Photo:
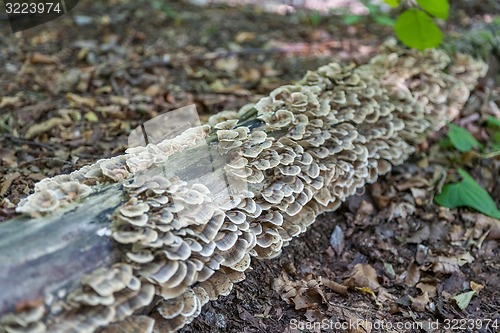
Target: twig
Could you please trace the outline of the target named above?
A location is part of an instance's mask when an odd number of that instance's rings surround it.
[[[8,139],[14,143],[19,144],[26,144],[32,146],[46,148],[52,151],[56,149],[56,148],[51,145],[38,142],[14,136],[15,135],[9,134],[1,134],[0,137],[3,138]]]

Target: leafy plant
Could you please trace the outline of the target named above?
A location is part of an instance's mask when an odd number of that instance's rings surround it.
[[[470,132],[465,129],[454,124],[448,124],[449,130],[447,134],[453,146],[458,150],[462,152],[468,152],[474,148],[478,148],[482,145],[474,138]]]
[[[314,11],[310,13],[309,18],[309,19],[311,26],[315,28],[319,26],[322,20],[322,17],[320,12],[318,11]]]
[[[500,211],[498,210],[494,201],[486,190],[479,185],[465,170],[459,168],[458,172],[462,178],[461,182],[453,184],[445,184],[441,193],[435,197],[435,201],[440,205],[450,208],[463,207],[463,206],[472,208],[488,216],[500,219]]]
[[[498,119],[492,116],[489,116],[487,119],[487,124],[492,126],[496,126],[500,128],[500,119]]]
[[[176,11],[169,5],[163,1],[158,0],[154,0],[152,3],[154,9],[159,10],[163,12],[167,15],[167,17],[173,18],[177,22],[179,19],[179,13]]]
[[[415,0],[418,5],[407,9],[399,16],[394,26],[395,32],[399,40],[407,46],[421,50],[438,46],[442,43],[443,37],[441,30],[435,22],[435,18],[447,20],[449,12],[449,5],[448,0]],[[383,0],[393,8],[397,7],[401,4],[402,0]]]
[[[442,139],[440,142],[440,148],[454,148],[463,153],[469,153],[469,157],[475,156],[481,158],[492,158],[500,155],[500,120],[490,116],[486,122],[488,131],[491,138],[491,141],[487,143],[489,152],[486,152],[487,149],[476,140],[469,131],[454,124],[449,124],[448,126],[449,130],[447,134],[447,138]]]
[[[492,153],[489,154],[497,153],[495,154],[500,154],[500,119],[494,118],[493,116],[489,116],[487,119],[487,123],[490,135],[492,139],[491,145]]]
[[[378,24],[388,26],[394,26],[395,20],[390,17],[387,13],[383,11],[379,5],[371,3],[370,0],[363,0],[361,1],[368,10],[368,18]],[[343,16],[343,20],[344,24],[349,25],[357,24],[363,20],[364,16],[363,15],[347,14]]]
[[[482,188],[464,169],[459,169],[457,173],[462,177],[462,181],[457,183],[446,184],[443,188],[441,193],[435,197],[436,203],[444,207],[452,208],[464,206],[472,208],[486,215],[500,219],[500,212],[496,206],[495,202],[484,188]],[[489,158],[494,157],[500,154],[500,150],[498,146],[495,152],[495,145],[500,142],[500,120],[491,116],[487,119],[486,124],[490,132],[493,142],[487,144],[491,152],[487,154],[483,152],[487,150],[474,138],[470,132],[463,128],[454,124],[449,124],[448,127],[447,139],[443,141],[440,145],[445,148],[453,147],[465,155],[476,156],[482,158]],[[483,153],[477,151],[477,149],[481,149]],[[494,138],[497,133],[499,138]]]

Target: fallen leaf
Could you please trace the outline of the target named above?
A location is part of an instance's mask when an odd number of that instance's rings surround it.
[[[365,200],[362,200],[358,209],[357,209],[355,218],[354,222],[359,225],[366,224],[372,220],[374,219],[369,218],[373,213],[374,212],[374,208],[373,204],[370,203]]]
[[[369,294],[372,296],[377,306],[381,307],[382,305],[378,300],[376,296],[374,291],[371,288],[367,287],[356,287],[355,289],[361,292]]]
[[[472,298],[476,292],[474,291],[470,291],[454,296],[453,298],[456,302],[458,306],[461,310],[465,310],[468,306]]]
[[[227,57],[225,58],[221,58],[216,60],[214,65],[216,69],[230,73],[234,73],[239,67],[240,66],[239,59],[236,57]]]
[[[335,251],[338,257],[343,252],[345,244],[344,237],[344,233],[341,227],[337,225],[336,225],[330,237],[330,244]]]
[[[414,286],[419,282],[420,278],[420,267],[414,262],[412,262],[408,268],[406,274],[405,281],[406,285],[410,286]]]
[[[412,309],[416,311],[421,312],[425,311],[425,309],[429,301],[429,296],[427,292],[423,292],[422,294],[416,297],[415,298],[410,296],[411,304]]]
[[[324,319],[324,317],[320,310],[316,309],[310,309],[306,311],[305,316],[310,322],[319,322]]]
[[[394,279],[396,275],[396,274],[392,265],[392,264],[384,262],[384,267],[389,278]]]
[[[458,271],[459,271],[459,267],[458,260],[456,257],[451,257],[439,256],[433,259],[433,271],[439,273],[452,273]]]
[[[17,105],[20,101],[20,97],[18,96],[5,96],[1,98],[0,103],[0,108],[2,108],[10,106],[17,106]]]
[[[449,234],[450,239],[453,243],[454,242],[460,241],[464,239],[464,234],[465,232],[463,226],[458,224],[453,224],[450,229]]]
[[[469,253],[471,252],[466,252],[461,255],[457,257],[457,263],[460,267],[466,264],[471,263],[476,259]]]
[[[391,203],[390,210],[390,214],[388,218],[389,222],[390,221],[399,217],[405,219],[409,216],[410,216],[414,214],[416,210],[415,206],[407,202],[400,202],[398,203]]]
[[[93,112],[91,111],[86,113],[85,114],[85,119],[90,122],[98,122],[99,120],[98,116]]]
[[[19,172],[12,172],[14,173],[10,173],[6,176],[4,181],[0,187],[0,196],[2,197],[6,194],[15,179],[19,178],[20,174]]]
[[[81,96],[71,93],[67,93],[66,96],[67,100],[71,103],[76,104],[76,106],[86,106],[93,109],[94,108],[96,103],[95,99],[88,97]]]
[[[426,246],[422,244],[418,244],[417,246],[417,250],[415,256],[415,261],[420,265],[424,265],[427,260],[429,253],[429,248]]]
[[[356,264],[351,275],[345,282],[344,285],[351,287],[368,288],[372,290],[377,290],[380,286],[380,285],[377,279],[377,274],[374,268],[368,264]]]
[[[436,286],[431,284],[425,283],[420,282],[415,286],[419,289],[424,293],[424,292],[427,293],[430,298],[436,297],[437,295],[437,290]]]
[[[55,56],[44,55],[44,54],[38,52],[34,52],[31,57],[31,62],[34,64],[55,64],[59,62],[58,58]]]
[[[69,119],[65,119],[57,117],[56,117],[48,119],[48,120],[38,124],[36,124],[30,127],[26,133],[26,137],[29,139],[35,137],[40,134],[44,133],[60,125],[67,126],[72,124],[72,121]]]
[[[424,224],[420,229],[416,231],[413,235],[405,240],[409,243],[421,243],[424,241],[428,240],[428,239],[430,235],[430,229],[428,225]]]
[[[470,288],[475,292],[477,293],[475,294],[479,294],[479,293],[484,287],[484,285],[479,284],[473,281],[471,281],[470,284]]]
[[[256,36],[255,33],[243,31],[240,31],[235,37],[235,41],[240,44],[246,42],[248,42],[254,40]]]

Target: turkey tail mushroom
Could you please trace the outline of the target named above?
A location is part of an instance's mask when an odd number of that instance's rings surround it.
[[[192,321],[206,303],[230,292],[234,283],[241,281],[250,269],[251,259],[275,258],[293,238],[306,231],[320,213],[337,209],[343,201],[361,187],[405,161],[427,134],[440,128],[455,117],[468,98],[469,90],[486,71],[487,65],[463,54],[452,59],[440,50],[417,51],[400,49],[392,41],[382,47],[381,53],[367,64],[358,66],[333,63],[309,72],[296,84],[279,87],[252,107],[244,107],[240,112],[224,111],[210,118],[207,125],[188,129],[177,137],[154,144],[129,149],[125,155],[101,161],[67,175],[44,180],[37,185],[34,193],[18,205],[19,212],[36,216],[49,214],[70,201],[82,200],[100,185],[119,182],[123,184],[123,202],[111,213],[110,236],[123,253],[120,263],[108,268],[102,268],[84,277],[79,288],[71,292],[55,311],[55,303],[6,315],[2,318],[0,332],[174,332]],[[172,157],[208,141],[228,160],[221,168],[232,184],[247,183],[249,188],[233,191],[227,201],[218,200],[218,194],[202,183],[152,172]],[[242,119],[249,110],[255,113],[252,124]]]

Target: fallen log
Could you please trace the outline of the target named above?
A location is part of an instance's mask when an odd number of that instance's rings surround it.
[[[278,88],[253,106],[245,107],[238,112],[226,111],[212,117],[206,125],[194,127],[171,139],[127,150],[127,154],[98,162],[67,175],[46,179],[37,184],[34,194],[25,199],[16,209],[25,216],[0,224],[0,281],[3,291],[0,297],[0,332],[169,332],[181,328],[199,314],[204,304],[230,292],[233,284],[244,279],[252,259],[274,258],[295,237],[304,232],[320,212],[336,210],[346,198],[408,158],[418,143],[456,117],[478,79],[486,73],[486,64],[459,53],[452,58],[440,50],[420,52],[401,49],[388,42],[369,64],[358,66],[333,63],[306,74],[299,83]]]

